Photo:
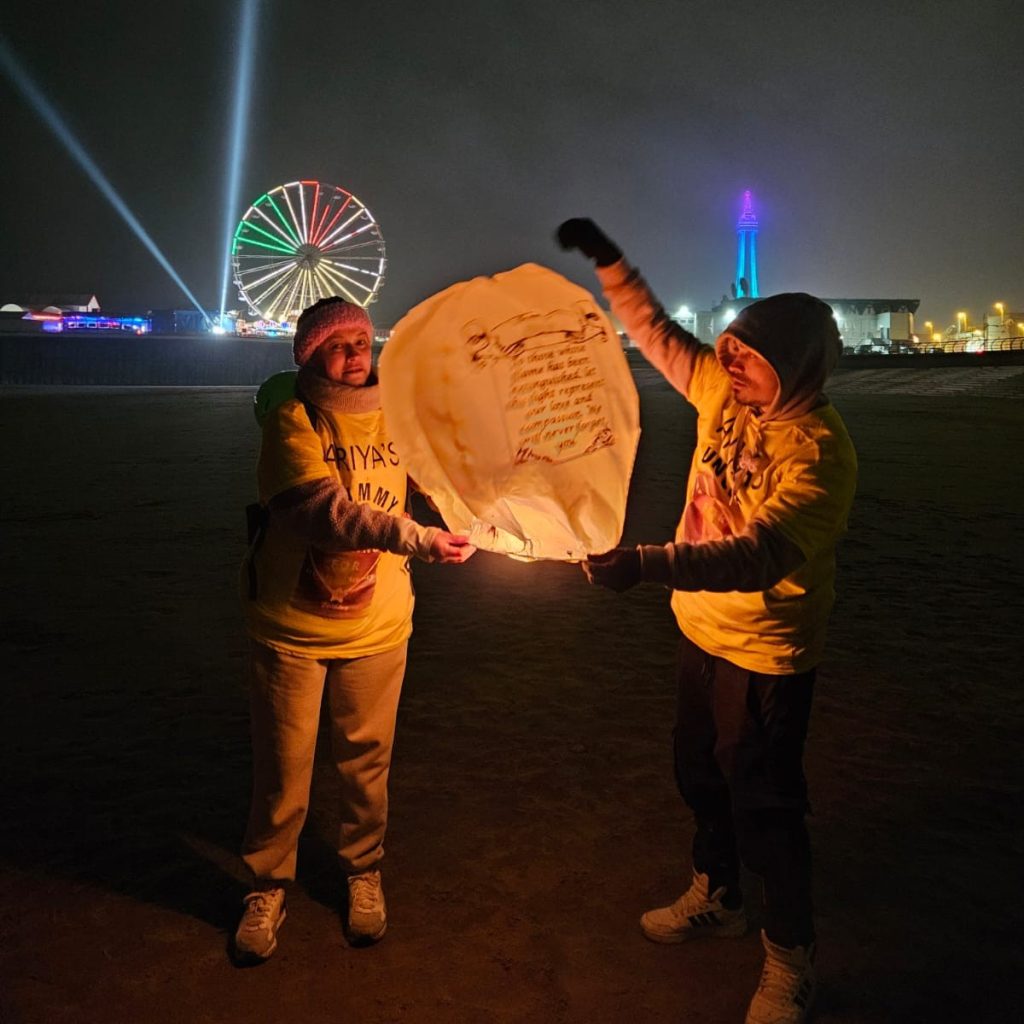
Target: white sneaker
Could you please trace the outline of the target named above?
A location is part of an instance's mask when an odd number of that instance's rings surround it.
[[[243,899],[244,911],[235,935],[235,952],[244,959],[265,960],[273,954],[277,945],[277,932],[286,917],[285,894],[284,887],[250,892]]]
[[[387,928],[386,904],[382,888],[380,871],[376,869],[348,877],[348,939],[354,945],[360,946],[372,944],[382,938]]]
[[[816,982],[813,964],[815,946],[788,948],[771,943],[762,931],[762,940],[766,953],[766,957],[759,986],[750,1004],[745,1024],[801,1024],[805,1021],[815,994]]]
[[[699,937],[729,937],[740,936],[746,931],[747,923],[744,908],[726,909],[721,901],[726,892],[725,886],[709,893],[709,875],[694,872],[692,884],[686,892],[670,906],[648,911],[642,915],[640,923],[644,936],[653,941],[663,943],[680,943]]]

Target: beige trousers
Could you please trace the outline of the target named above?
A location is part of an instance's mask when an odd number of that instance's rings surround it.
[[[406,665],[407,643],[379,654],[353,659],[314,660],[283,653],[253,642],[251,660],[251,723],[253,758],[253,798],[241,855],[256,879],[290,880],[295,878],[298,839],[307,814],[321,704],[326,689],[331,749],[340,780],[341,804],[337,849],[342,868],[348,875],[368,870],[382,857],[388,807],[387,786],[398,702]]]

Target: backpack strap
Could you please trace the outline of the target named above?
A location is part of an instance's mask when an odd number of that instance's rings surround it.
[[[245,509],[249,549],[247,566],[249,583],[249,599],[255,600],[258,592],[255,556],[262,545],[270,518],[269,509],[261,503],[250,503]],[[317,429],[318,419],[316,408],[310,402],[303,400],[303,405],[314,433]]]

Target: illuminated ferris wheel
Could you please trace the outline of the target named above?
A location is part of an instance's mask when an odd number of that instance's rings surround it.
[[[244,214],[235,232],[232,248],[232,267],[240,298],[246,302],[253,313],[266,320],[294,323],[302,310],[324,296],[338,295],[365,307],[375,300],[383,284],[386,261],[384,240],[378,225],[368,208],[356,197],[340,187],[315,181],[299,181],[277,187],[259,197]]]

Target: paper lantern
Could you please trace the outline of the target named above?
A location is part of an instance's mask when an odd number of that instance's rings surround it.
[[[382,352],[379,371],[386,424],[410,476],[434,502],[450,530],[467,534],[477,547],[522,558],[576,560],[614,547],[621,538],[630,478],[640,433],[638,397],[618,335],[589,292],[542,266],[527,264],[510,271],[453,285],[416,306],[399,322]]]

